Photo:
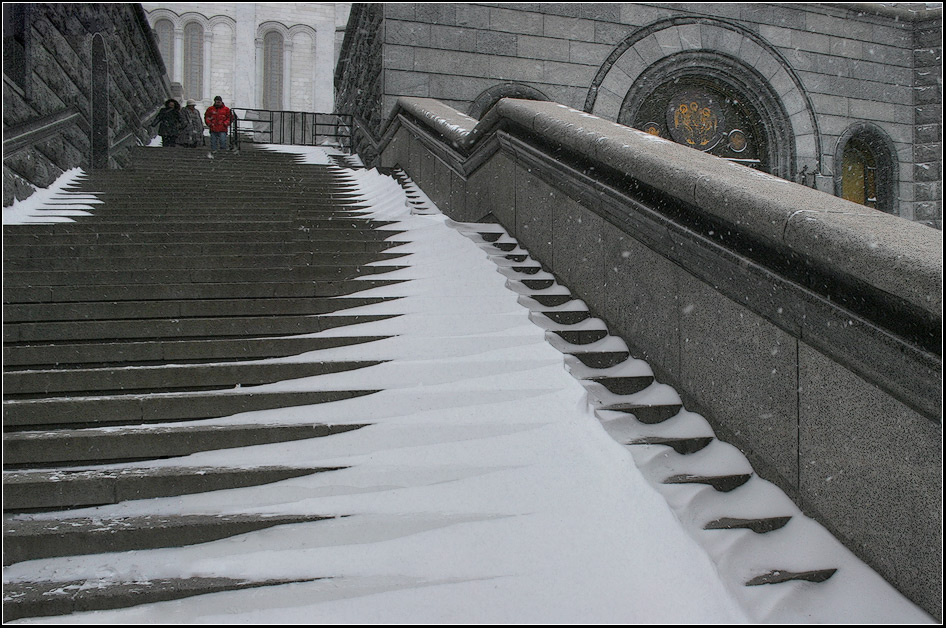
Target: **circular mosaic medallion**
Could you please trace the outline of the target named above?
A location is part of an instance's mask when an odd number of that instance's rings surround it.
[[[736,129],[729,133],[728,140],[728,146],[733,152],[741,153],[748,147],[748,140],[745,134],[742,130]]]
[[[669,101],[666,115],[669,132],[674,141],[702,151],[712,150],[724,136],[725,122],[721,108],[715,98],[709,92],[699,89],[687,89],[674,94]]]

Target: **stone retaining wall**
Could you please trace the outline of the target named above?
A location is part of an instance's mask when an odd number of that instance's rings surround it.
[[[777,484],[904,593],[935,615],[940,612],[942,471],[941,424],[942,234],[938,231],[746,168],[554,103],[504,99],[480,122],[434,100],[402,98],[379,146],[383,166],[402,166],[447,215],[464,222],[495,218],[633,348],[636,356],[649,361],[660,379],[678,388],[688,408],[706,415],[722,437],[746,451],[759,473]]]
[[[105,120],[108,146],[107,167],[121,167],[128,162],[128,147],[149,140],[153,133],[142,125],[169,95],[162,62],[140,4],[29,4],[23,23],[23,64],[17,72],[4,66],[4,126],[3,205],[28,197],[36,187],[47,187],[65,170],[76,167],[89,167],[91,163],[93,125],[98,119]],[[104,40],[107,63],[107,94],[99,94],[107,104],[107,111],[93,112],[93,37],[99,33]],[[67,109],[79,114],[26,147],[8,150],[8,142],[25,131],[39,132],[46,121]]]
[[[711,74],[746,82],[745,96],[768,93],[769,125],[786,137],[779,165],[769,171],[839,196],[840,156],[853,132],[867,129],[885,158],[896,163],[880,174],[893,197],[884,210],[935,227],[942,228],[942,183],[940,157],[941,119],[941,11],[918,5],[716,3],[712,4],[636,3],[476,4],[389,3],[353,13],[347,38],[352,41],[343,51],[336,74],[337,90],[373,94],[360,106],[342,99],[338,110],[364,118],[375,135],[401,96],[435,98],[467,114],[477,115],[501,96],[551,100],[612,120],[627,122],[629,96],[640,94],[679,68],[700,66]]]

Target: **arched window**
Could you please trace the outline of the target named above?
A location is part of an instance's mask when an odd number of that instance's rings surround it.
[[[877,194],[876,159],[868,146],[859,140],[853,139],[845,146],[842,159],[841,195],[844,199],[873,208],[877,208]]]
[[[892,214],[899,215],[897,186],[898,178],[898,162],[896,158],[896,149],[892,141],[881,128],[871,123],[857,123],[846,130],[840,138],[834,160],[835,166],[835,193],[844,199]]]
[[[174,27],[170,20],[164,19],[157,21],[154,28],[158,41],[159,49],[169,76],[173,80],[174,76],[171,76],[172,70],[174,63]]]
[[[699,76],[671,79],[652,92],[639,109],[632,123],[634,127],[708,153],[768,172],[770,168],[765,132],[759,115],[742,96],[723,83]]]
[[[185,97],[196,100],[204,99],[203,88],[203,63],[204,49],[203,45],[204,33],[203,27],[194,21],[185,26],[183,44],[183,75],[182,80]]]
[[[758,71],[730,58],[708,51],[686,51],[664,58],[640,73],[626,93],[617,118],[617,122],[786,179],[793,179],[795,172],[795,142],[787,113],[777,93]]]
[[[268,110],[283,110],[283,60],[284,40],[282,35],[275,31],[270,31],[264,36],[263,45],[263,81],[262,108]]]

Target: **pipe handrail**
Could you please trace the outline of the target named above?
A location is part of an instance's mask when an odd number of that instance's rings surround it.
[[[328,140],[335,140],[340,147],[351,150],[353,121],[351,115],[336,113],[324,113],[233,107],[235,117],[232,127],[237,136],[236,141],[246,140],[251,142],[316,146]]]

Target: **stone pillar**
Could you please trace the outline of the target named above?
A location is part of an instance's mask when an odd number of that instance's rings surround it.
[[[262,108],[263,98],[263,91],[264,87],[263,80],[264,69],[263,38],[256,38],[254,44],[255,57],[254,58],[254,80],[256,84],[254,86],[254,103],[253,107],[258,108]]]
[[[309,51],[312,61],[312,87],[308,90],[311,93],[310,106],[315,113],[323,113],[319,108],[319,59],[319,34],[317,30],[315,39],[312,43],[312,47]],[[331,113],[326,111],[325,113]]]
[[[212,98],[211,89],[211,74],[212,70],[211,61],[213,34],[211,29],[208,28],[204,30],[203,51],[202,89],[201,100],[205,101]]]
[[[257,23],[255,3],[237,3],[235,7],[236,13],[235,38],[233,59],[234,95],[231,107],[250,108],[259,108],[259,95],[257,87],[261,74],[258,62],[258,43],[256,39]]]
[[[174,58],[172,62],[173,68],[172,70],[173,74],[169,79],[173,82],[183,83],[183,64],[184,42],[184,36],[183,29],[175,28],[174,33]]]
[[[285,39],[283,47],[283,57],[282,110],[294,110],[291,100],[292,55],[293,45],[291,40]]]
[[[324,23],[316,26],[316,37],[314,57],[316,61],[315,65],[313,104],[313,110],[317,112],[328,113],[335,111],[334,75],[334,66],[323,61],[334,57],[334,26],[330,23]]]

